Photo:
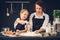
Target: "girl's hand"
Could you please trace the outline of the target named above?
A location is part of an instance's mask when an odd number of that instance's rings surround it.
[[[25,21],[19,20],[21,21],[17,21],[17,23],[24,24],[25,24]]]
[[[16,30],[17,33],[22,33],[22,31],[20,30]]]
[[[21,30],[16,30],[16,32],[19,32]]]
[[[31,22],[25,21],[25,23],[29,25],[30,23]]]

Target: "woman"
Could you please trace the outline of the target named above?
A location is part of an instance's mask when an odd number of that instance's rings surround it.
[[[28,20],[30,20],[30,24],[32,31],[36,32],[37,33],[44,31],[48,22],[49,22],[49,16],[45,13],[44,12],[44,7],[43,2],[37,1],[35,4],[35,11],[37,12],[35,12],[30,15],[30,19]]]
[[[21,32],[27,32],[29,23],[27,20],[28,14],[29,13],[28,10],[24,9],[23,8],[20,12],[20,18],[17,18],[14,24],[14,29],[15,27],[16,31]]]

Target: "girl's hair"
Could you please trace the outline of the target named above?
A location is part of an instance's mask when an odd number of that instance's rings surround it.
[[[20,14],[21,14],[26,11],[29,13],[27,9],[21,9]],[[28,20],[28,16],[27,19],[25,20]]]
[[[22,13],[26,11],[28,12],[28,10],[26,9],[21,9],[20,13]]]

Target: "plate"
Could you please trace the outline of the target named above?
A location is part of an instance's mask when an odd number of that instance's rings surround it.
[[[28,32],[24,33],[21,33],[20,36],[28,36],[37,37],[35,36],[39,37],[42,37],[42,34],[38,33],[37,35],[35,32]]]
[[[16,35],[12,35],[6,34],[3,32],[2,33],[1,31],[2,35],[12,37],[16,37]]]

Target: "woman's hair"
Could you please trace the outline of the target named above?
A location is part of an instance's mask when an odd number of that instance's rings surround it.
[[[44,5],[43,1],[37,1],[34,6],[36,6],[36,4],[40,6],[41,6],[43,11],[45,10],[45,3]]]
[[[28,12],[28,10],[26,9],[21,9],[20,13],[22,13],[26,11]]]

